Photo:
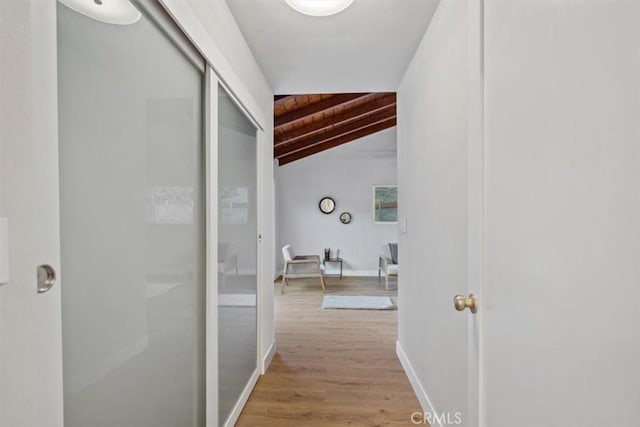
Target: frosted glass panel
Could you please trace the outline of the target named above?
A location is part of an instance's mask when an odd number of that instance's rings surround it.
[[[145,15],[133,25],[113,25],[99,22],[59,4],[58,13],[60,174],[61,200],[63,345],[65,416],[65,427],[115,426],[120,427],[190,427],[204,425],[205,406],[204,333],[204,235],[202,113],[203,76]]]
[[[257,260],[256,252],[257,232],[257,152],[256,129],[223,89],[219,87],[219,131],[218,135],[219,173],[218,273],[219,325],[219,425],[223,425],[257,367],[257,343],[256,282]]]

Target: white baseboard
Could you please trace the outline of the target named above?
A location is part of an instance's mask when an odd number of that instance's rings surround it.
[[[223,425],[226,427],[230,427],[234,426],[240,415],[256,384],[260,375],[260,369],[256,369],[249,380],[247,384],[233,408],[226,421]]]
[[[261,369],[261,373],[263,376],[266,372],[271,363],[276,352],[276,343],[275,338],[272,342],[263,358],[262,363]]]
[[[343,276],[348,277],[377,277],[377,270],[345,270],[347,271],[343,271]],[[332,274],[334,273],[329,273]]]
[[[407,357],[399,341],[396,341],[396,353],[416,395],[423,411],[433,414],[438,414],[424,388],[420,382],[415,372],[411,363]],[[437,427],[444,427],[440,422],[436,420],[437,424]]]
[[[343,277],[378,277],[378,270],[343,270]],[[337,271],[331,270],[325,273],[327,277],[334,277],[335,275],[339,275],[339,268]],[[275,277],[274,281],[275,281],[282,277],[283,270],[278,270]]]

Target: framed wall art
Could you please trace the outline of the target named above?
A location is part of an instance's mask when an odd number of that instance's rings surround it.
[[[397,185],[373,185],[373,215],[375,223],[397,223],[398,218]]]

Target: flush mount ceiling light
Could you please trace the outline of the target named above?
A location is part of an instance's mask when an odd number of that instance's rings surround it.
[[[141,13],[131,4],[129,0],[60,0],[64,5],[77,12],[101,22],[118,25],[128,25],[136,23],[141,17]]]
[[[285,0],[288,5],[300,13],[312,16],[328,16],[336,14],[343,11],[353,3],[353,0]]]

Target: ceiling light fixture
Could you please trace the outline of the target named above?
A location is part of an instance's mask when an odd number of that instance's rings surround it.
[[[141,13],[131,4],[129,0],[59,0],[66,6],[79,13],[104,23],[119,25],[128,25],[136,23],[141,17]]]
[[[329,16],[341,12],[350,6],[353,2],[353,0],[285,0],[289,6],[300,13],[312,16]]]

